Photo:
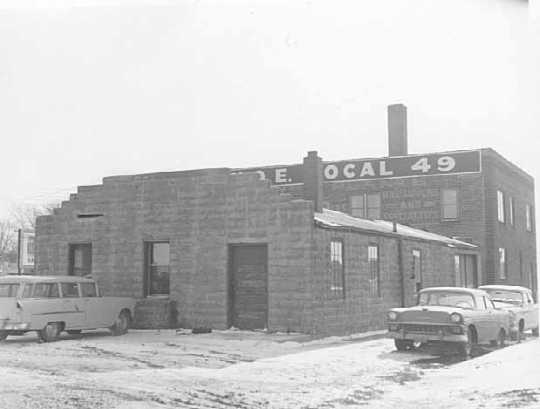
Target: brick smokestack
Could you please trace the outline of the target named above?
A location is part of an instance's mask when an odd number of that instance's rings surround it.
[[[407,109],[405,105],[401,104],[388,105],[388,136],[389,156],[404,156],[408,154],[407,127]]]
[[[317,151],[309,151],[307,156],[303,160],[303,175],[304,181],[303,192],[304,199],[313,201],[315,210],[317,212],[322,212],[323,190],[322,160],[318,155]]]

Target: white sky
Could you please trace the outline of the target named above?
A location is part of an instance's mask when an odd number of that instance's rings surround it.
[[[490,146],[537,178],[540,173],[540,33],[537,3],[520,0],[479,0],[231,1],[80,1],[0,0],[0,216],[5,215],[11,204],[65,199],[79,185],[100,183],[103,176],[209,167],[235,167],[299,162],[308,150],[316,149],[325,160],[387,155],[386,104],[401,102],[407,104],[409,116],[409,152],[416,153]]]

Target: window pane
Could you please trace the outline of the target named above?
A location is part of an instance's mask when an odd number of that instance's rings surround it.
[[[443,219],[455,219],[458,217],[457,200],[457,189],[443,189],[442,194],[442,215]]]
[[[4,298],[5,297],[15,297],[17,293],[19,288],[19,284],[11,283],[9,284],[0,284],[0,297]]]
[[[82,244],[71,244],[69,248],[70,248],[70,260],[69,273],[70,275],[83,276],[91,274],[92,268],[92,245],[89,243]]]
[[[81,283],[81,289],[82,297],[95,297],[97,296],[96,287],[94,283]]]
[[[505,248],[499,248],[499,276],[502,280],[506,278],[506,255]]]
[[[498,190],[497,191],[497,205],[498,221],[502,222],[503,223],[505,222],[504,203],[504,195],[502,191]]]
[[[146,243],[147,259],[146,277],[147,287],[147,295],[169,295],[169,278],[170,246],[168,242],[158,242],[154,243],[150,242]]]
[[[343,244],[341,241],[333,240],[330,243],[330,290],[333,295],[342,296],[344,295],[344,277],[343,254]]]
[[[526,205],[526,230],[528,231],[532,231],[532,219],[531,215],[532,215],[531,211],[531,207],[530,205]]]
[[[34,285],[33,296],[35,298],[59,298],[59,289],[57,283],[37,283]]]
[[[351,215],[355,217],[359,217],[361,218],[365,217],[364,206],[364,195],[359,195],[357,196],[351,196]]]
[[[380,219],[381,215],[381,196],[378,192],[374,194],[368,194],[367,197],[367,206],[368,208],[367,217],[371,219]]]
[[[513,197],[509,197],[509,201],[508,199],[509,205],[509,223],[512,225],[514,225],[514,201]]]
[[[370,294],[373,296],[380,296],[379,280],[380,280],[379,274],[378,251],[378,246],[368,246],[368,254],[369,274]]]
[[[78,291],[78,287],[77,283],[61,283],[62,295],[65,298],[78,298],[79,296]]]

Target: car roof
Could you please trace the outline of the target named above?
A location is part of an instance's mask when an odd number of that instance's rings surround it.
[[[18,283],[29,282],[27,283],[36,282],[94,282],[94,280],[90,278],[77,276],[59,275],[54,276],[38,275],[9,275],[5,276],[0,276],[0,283]]]
[[[489,290],[500,290],[507,291],[524,292],[528,292],[532,291],[528,288],[522,286],[502,285],[484,285],[479,287],[480,289]]]
[[[472,295],[485,295],[486,293],[484,290],[480,289],[473,288],[459,287],[429,287],[421,290],[420,292],[437,291],[444,291],[463,292],[468,293]]]

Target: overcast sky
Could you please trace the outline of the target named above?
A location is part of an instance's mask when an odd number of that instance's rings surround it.
[[[209,167],[236,167],[300,162],[308,150],[316,150],[327,160],[387,155],[386,104],[401,102],[407,105],[409,116],[409,152],[416,153],[484,147],[492,147],[538,179],[540,171],[540,29],[536,3],[519,0],[424,0],[188,1],[58,1],[0,0],[0,216],[5,215],[12,204],[66,199],[79,185],[100,183],[103,176]]]

